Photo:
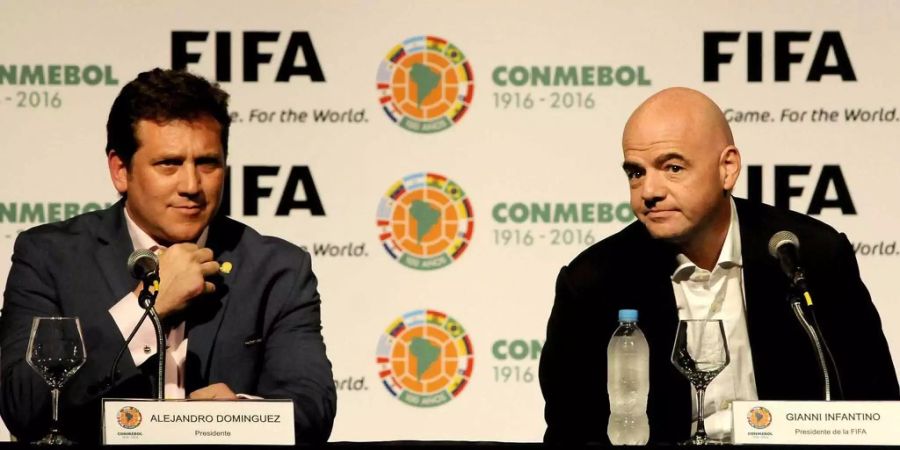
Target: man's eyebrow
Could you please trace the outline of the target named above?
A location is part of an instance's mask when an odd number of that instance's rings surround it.
[[[157,161],[162,160],[179,160],[184,159],[182,153],[175,151],[169,152],[164,152],[155,156],[157,157],[153,159]]]
[[[624,161],[622,165],[623,170],[627,171],[640,169],[642,167],[638,164],[633,162],[628,161]]]
[[[660,155],[654,159],[654,165],[660,165],[663,163],[673,159],[677,159],[683,161],[687,161],[682,154],[678,152],[670,152]]]

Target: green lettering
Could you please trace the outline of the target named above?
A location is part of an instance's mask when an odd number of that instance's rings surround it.
[[[45,216],[44,205],[41,203],[23,203],[21,206],[19,221],[21,223],[45,223]]]
[[[616,80],[619,85],[624,86],[628,86],[634,83],[635,79],[635,72],[631,67],[627,66],[622,66],[616,69],[615,76]]]
[[[514,203],[509,209],[509,216],[511,220],[515,223],[522,223],[528,220],[529,216],[528,208],[525,204],[521,203]]]
[[[89,85],[97,85],[102,81],[103,77],[103,73],[99,66],[93,65],[88,65],[83,70],[82,77],[84,82]]]
[[[76,203],[65,203],[64,208],[64,221],[79,214],[79,205]]]
[[[35,66],[25,65],[22,66],[21,75],[19,83],[22,84],[38,84],[42,85],[45,84],[45,78],[44,73],[43,66]]]
[[[512,85],[517,86],[522,86],[528,82],[528,71],[524,67],[520,66],[514,66],[509,72],[509,81]]]
[[[581,84],[584,86],[593,86],[595,83],[594,75],[595,77],[595,68],[591,66],[581,66]]]
[[[540,85],[543,86],[549,86],[551,82],[551,74],[549,66],[537,67],[539,66],[533,66],[531,72],[531,85],[534,86]]]
[[[601,203],[597,205],[598,209],[598,214],[599,212],[598,222],[607,223],[613,221],[613,216],[612,211],[613,209],[611,204],[607,203]]]
[[[613,83],[612,72],[612,68],[608,66],[600,66],[596,69],[598,69],[598,85],[603,86],[608,86]]]
[[[638,66],[638,85],[645,86],[647,86],[651,85],[651,80],[645,78],[644,73],[644,67],[642,66]]]
[[[494,342],[492,346],[492,353],[495,358],[499,360],[505,360],[506,356],[500,350],[500,348],[506,345],[506,340],[499,340]]]
[[[48,204],[48,209],[49,211],[48,218],[50,222],[56,222],[60,220],[61,204],[56,202]]]
[[[576,204],[572,203],[568,204],[563,204],[559,203],[555,205],[554,218],[554,223],[565,222],[570,222],[578,223],[578,218],[577,214],[578,212]]]
[[[106,85],[118,85],[119,81],[115,78],[112,72],[112,66],[106,65],[104,68],[104,77]]]
[[[594,215],[595,211],[594,205],[590,203],[581,203],[581,210],[580,221],[583,223],[591,223],[595,221]]]
[[[542,347],[543,345],[541,341],[532,339],[531,342],[531,360],[538,360],[542,351]]]
[[[554,78],[554,85],[569,85],[578,86],[578,74],[577,67],[573,66],[566,67],[560,66],[556,68]]]
[[[5,203],[0,203],[0,223],[16,223],[16,219],[17,203],[12,203],[7,204]]]
[[[66,65],[64,68],[64,79],[66,85],[78,85],[80,82],[80,78],[79,67],[74,65]]]
[[[506,82],[501,75],[507,71],[506,66],[498,66],[493,70],[492,74],[492,78],[495,84],[499,86],[506,86]]]
[[[102,208],[99,204],[95,203],[89,203],[84,206],[82,212],[87,212],[96,211],[102,209]]]
[[[506,223],[506,219],[500,213],[500,211],[506,209],[506,203],[497,203],[492,209],[492,215],[495,221],[499,223]]]
[[[535,203],[531,203],[531,222],[536,223],[540,222],[547,223],[550,221],[550,204],[548,203],[541,204]]]
[[[631,222],[635,217],[633,211],[628,203],[620,203],[616,209],[616,217],[622,222]]]
[[[57,85],[61,84],[61,69],[62,69],[60,65],[49,65],[48,68],[48,85]]]
[[[15,65],[5,66],[7,65],[0,65],[0,85],[4,84],[15,85],[17,82],[17,66]]]

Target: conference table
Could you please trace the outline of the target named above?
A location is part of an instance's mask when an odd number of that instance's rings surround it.
[[[518,443],[479,441],[378,441],[376,442],[331,442],[321,445],[297,445],[296,448],[318,448],[336,450],[427,450],[431,449],[444,450],[476,450],[480,449],[507,450],[573,449],[638,448],[650,449],[680,447],[674,444],[661,444],[638,447],[616,447],[604,444],[558,445],[551,445],[540,443]],[[286,448],[282,446],[220,445],[130,445],[126,448],[173,450],[181,448],[221,449],[234,450],[268,448]],[[735,448],[743,450],[754,450],[761,449],[768,450],[794,448],[799,446],[775,445],[720,445],[712,448]],[[801,447],[807,449],[853,449],[868,448],[864,446],[830,446],[809,445]],[[13,442],[0,443],[0,449],[34,448],[27,443]],[[72,449],[91,448],[97,448],[97,445],[74,445]],[[889,446],[880,446],[877,448],[892,448]],[[122,447],[127,446],[109,446],[109,448]]]

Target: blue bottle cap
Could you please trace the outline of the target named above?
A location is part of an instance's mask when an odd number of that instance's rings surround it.
[[[634,309],[621,309],[618,313],[618,320],[621,322],[638,322],[638,310]]]

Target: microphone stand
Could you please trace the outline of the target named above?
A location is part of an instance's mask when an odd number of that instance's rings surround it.
[[[157,339],[158,374],[157,383],[157,400],[164,400],[165,371],[166,345],[166,337],[159,317],[154,307],[156,298],[158,293],[159,281],[158,273],[154,271],[148,274],[145,279],[142,290],[139,296],[139,303],[145,310],[152,322]]]
[[[825,358],[822,341],[815,327],[813,327],[807,319],[802,306],[801,298],[795,294],[789,294],[789,299],[796,318],[806,333],[815,351],[817,361],[823,377],[824,385],[824,399],[831,402],[831,388],[829,370]]]
[[[829,369],[829,362],[834,375],[834,379],[839,399],[844,399],[843,390],[837,365],[818,324],[812,300],[808,290],[800,288],[787,296],[789,300],[796,317],[809,338],[814,349],[819,367],[822,372],[824,389],[824,398],[827,402],[832,400],[831,383],[831,373]],[[806,301],[806,309],[809,313],[808,319],[802,304],[803,297]],[[792,283],[796,289],[797,284]],[[797,291],[802,291],[802,296]]]

